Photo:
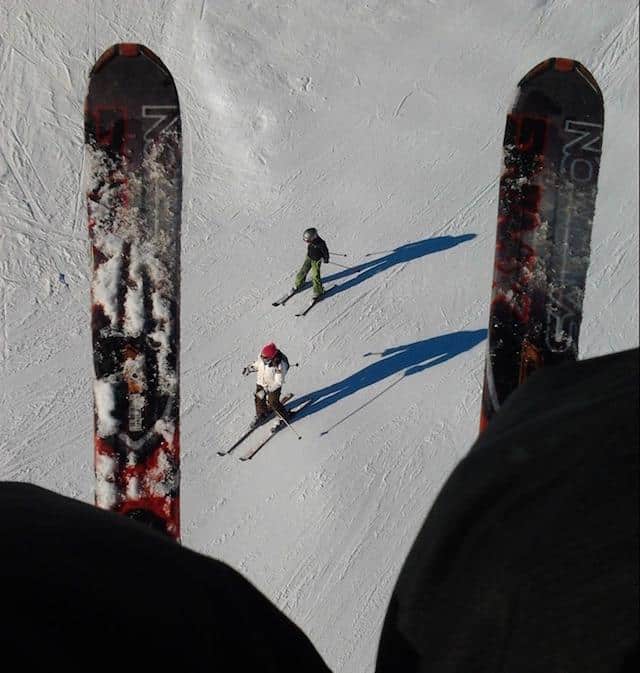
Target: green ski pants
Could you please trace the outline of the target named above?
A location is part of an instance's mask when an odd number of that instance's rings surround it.
[[[300,288],[306,279],[307,275],[311,270],[311,280],[312,282],[314,295],[321,295],[324,291],[320,274],[321,260],[314,261],[307,256],[302,266],[295,277],[295,285],[296,289]]]

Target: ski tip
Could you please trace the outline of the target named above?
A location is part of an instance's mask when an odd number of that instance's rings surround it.
[[[600,88],[591,72],[581,63],[577,60],[564,57],[552,57],[541,62],[531,69],[518,83],[518,87],[520,88],[546,71],[553,70],[560,73],[567,73],[575,71],[602,97]]]
[[[118,56],[126,58],[135,58],[140,56],[144,56],[155,63],[159,67],[168,74],[170,73],[160,58],[146,46],[138,43],[118,43],[113,45],[103,52],[103,54],[99,57],[91,70],[90,74],[93,75],[103,68],[109,61]]]
[[[578,61],[574,62],[576,66],[575,68],[579,75],[581,75],[594,90],[598,95],[601,100],[604,99],[600,88],[597,82],[594,77],[588,69],[580,63]]]
[[[121,43],[117,45],[119,55],[126,57],[136,57],[141,53],[143,48],[142,45],[135,43]]]
[[[526,74],[518,83],[518,87],[521,87],[527,83],[548,70],[553,69],[556,58],[548,58],[538,64],[529,70]],[[566,63],[569,59],[560,59]],[[564,71],[568,71],[566,65]],[[573,68],[568,68],[569,70]]]
[[[127,58],[134,58],[144,52],[143,50],[149,51],[142,45],[135,43],[118,43],[108,48],[97,60],[91,71],[91,75],[102,69],[107,63],[117,56],[121,56]]]
[[[91,75],[97,72],[108,62],[116,55],[117,44],[110,47],[99,57],[91,70]]]
[[[550,59],[549,60],[549,68],[562,72],[568,72],[583,66],[576,60],[563,57],[555,57]]]

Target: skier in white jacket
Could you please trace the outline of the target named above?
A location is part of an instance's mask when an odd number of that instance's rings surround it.
[[[243,368],[242,375],[247,375],[253,372],[257,372],[256,383],[256,391],[254,395],[256,415],[251,425],[255,427],[265,421],[272,409],[280,417],[288,421],[291,415],[280,401],[281,388],[284,383],[286,374],[289,368],[288,358],[276,347],[275,343],[271,342],[262,347],[259,359]]]

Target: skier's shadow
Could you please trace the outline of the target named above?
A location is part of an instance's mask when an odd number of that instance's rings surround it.
[[[390,381],[388,386],[374,396],[379,396],[406,376],[410,376],[442,363],[474,347],[486,339],[487,329],[456,332],[386,349],[379,353],[366,353],[365,357],[377,357],[376,361],[342,380],[296,399],[296,406],[309,399],[314,401],[299,413],[300,418],[322,410],[367,387],[399,374],[395,379]]]
[[[377,274],[385,271],[396,265],[406,263],[427,255],[443,251],[475,238],[477,234],[465,234],[457,236],[442,236],[423,240],[403,245],[389,252],[385,255],[338,272],[323,277],[323,282],[336,281],[356,275],[342,283],[335,289],[335,293],[341,292],[350,289]]]

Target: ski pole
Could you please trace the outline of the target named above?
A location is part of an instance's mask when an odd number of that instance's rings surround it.
[[[382,254],[386,254],[396,252],[396,250],[386,250],[384,251],[369,252],[364,255],[364,257],[366,257],[373,256]]]
[[[344,253],[339,253],[331,251],[330,254],[331,255],[345,257],[349,256],[348,255]]]
[[[344,265],[331,261],[327,262],[330,264],[332,264],[345,269],[351,270],[353,267],[344,266]]]
[[[276,414],[296,436],[298,440],[302,439],[301,435],[298,435],[294,428],[291,425],[278,411],[274,409],[274,410]]]

